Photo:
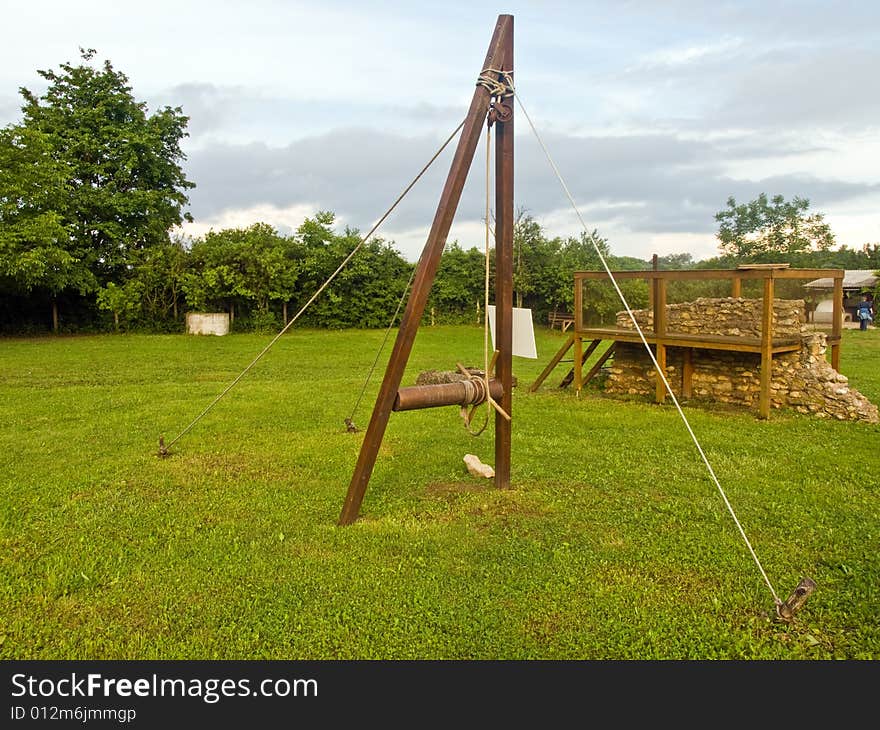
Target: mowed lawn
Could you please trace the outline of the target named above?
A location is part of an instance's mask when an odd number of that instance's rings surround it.
[[[345,528],[335,526],[364,433],[346,434],[343,419],[350,414],[384,332],[292,330],[163,460],[156,457],[159,434],[171,440],[247,365],[271,337],[253,335],[210,337],[117,335],[0,340],[0,657],[13,659],[880,659],[880,427],[777,412],[766,422],[743,410],[684,408],[777,593],[784,599],[805,575],[819,586],[791,626],[772,620],[773,599],[673,407],[558,389],[569,363],[561,365],[534,395],[527,390],[564,338],[540,327],[537,360],[514,359],[513,489],[500,491],[467,473],[462,457],[469,452],[493,462],[493,429],[476,439],[465,432],[456,407],[394,414],[357,523]],[[482,330],[474,326],[421,328],[404,383],[411,384],[420,370],[482,363]],[[880,330],[844,332],[841,367],[853,386],[880,404]],[[386,353],[353,420],[365,428],[383,371]]]

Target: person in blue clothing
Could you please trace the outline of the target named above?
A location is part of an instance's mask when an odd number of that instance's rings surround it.
[[[867,330],[869,324],[873,319],[873,309],[872,302],[867,295],[864,295],[858,307],[858,315],[860,322],[860,330],[864,331]]]

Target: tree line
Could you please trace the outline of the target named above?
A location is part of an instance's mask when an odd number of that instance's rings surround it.
[[[285,235],[266,222],[214,231],[192,240],[168,233],[192,217],[184,211],[193,182],[184,176],[181,143],[189,120],[180,108],[165,107],[149,115],[145,103],[135,100],[127,78],[108,61],[93,67],[94,50],[81,50],[81,64],[62,63],[57,71],[38,71],[48,84],[41,96],[22,87],[22,121],[0,129],[0,332],[135,330],[181,331],[186,311],[228,311],[233,330],[275,330],[301,309],[362,239],[356,228],[337,230],[334,212],[321,211]],[[700,262],[683,253],[657,258],[660,268],[731,268],[742,262],[784,261],[798,267],[880,269],[880,247],[834,248],[834,236],[821,213],[810,213],[808,199],[761,196],[742,205],[732,198],[716,216],[720,256]],[[612,255],[608,242],[596,230],[576,236],[551,236],[526,210],[519,210],[514,228],[514,304],[532,309],[538,321],[551,311],[573,309],[573,272],[601,269],[600,252],[612,269],[649,269],[652,261]],[[303,325],[330,328],[387,326],[410,282],[415,264],[404,259],[391,242],[377,237],[369,240],[302,316]],[[452,241],[444,251],[424,317],[433,323],[481,322],[484,293],[484,252]],[[585,316],[595,322],[608,322],[621,307],[615,291],[602,283],[589,283]],[[646,306],[649,297],[645,282],[625,282],[624,293],[632,307]],[[716,294],[713,282],[695,282],[682,286],[674,298]]]

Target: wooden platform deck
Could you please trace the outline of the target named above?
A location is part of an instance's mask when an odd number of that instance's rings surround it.
[[[693,350],[698,349],[719,350],[757,354],[760,358],[760,387],[759,414],[763,419],[769,416],[773,356],[800,350],[804,344],[801,336],[775,337],[773,310],[775,281],[786,279],[813,279],[828,275],[834,282],[832,325],[827,343],[831,350],[831,366],[838,371],[842,324],[842,284],[844,272],[838,269],[791,269],[787,263],[746,265],[733,270],[700,270],[662,271],[656,269],[656,256],[653,270],[609,272],[618,280],[642,279],[648,283],[650,309],[654,317],[651,330],[643,330],[644,339],[651,348],[659,369],[655,380],[655,400],[661,404],[668,394],[661,374],[666,369],[667,347],[683,348],[682,395],[690,398],[693,378]],[[762,282],[760,337],[730,336],[686,333],[670,331],[668,322],[667,285],[670,281],[699,281],[713,279],[729,280],[731,285],[730,297],[741,298],[743,280]],[[614,353],[619,343],[642,343],[642,338],[635,329],[614,327],[610,328],[585,326],[583,321],[584,303],[584,282],[608,280],[608,271],[589,271],[574,273],[574,322],[563,345],[529,389],[535,392],[569,350],[574,348],[573,366],[560,385],[564,388],[573,382],[577,392],[599,372],[604,364]],[[603,341],[611,343],[585,375],[582,368]]]

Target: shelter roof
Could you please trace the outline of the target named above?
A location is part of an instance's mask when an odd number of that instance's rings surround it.
[[[875,286],[880,283],[880,279],[874,270],[845,270],[843,284],[843,289],[851,289],[870,288]],[[833,278],[827,277],[813,280],[804,284],[804,287],[818,289],[832,289],[834,284]]]

